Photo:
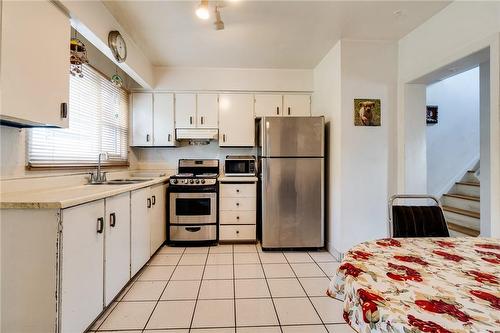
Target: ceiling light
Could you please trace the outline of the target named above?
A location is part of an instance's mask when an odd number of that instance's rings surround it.
[[[224,23],[221,18],[219,5],[215,7],[216,20],[214,23],[216,31],[217,30],[223,30],[224,28]]]
[[[201,19],[207,20],[210,17],[208,9],[208,0],[201,0],[201,2],[196,10],[196,15]]]

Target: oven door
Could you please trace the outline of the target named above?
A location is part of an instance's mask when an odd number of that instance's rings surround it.
[[[187,224],[191,225],[196,224],[215,224],[217,221],[217,193],[213,192],[205,193],[197,192],[195,193],[170,193],[170,224]]]

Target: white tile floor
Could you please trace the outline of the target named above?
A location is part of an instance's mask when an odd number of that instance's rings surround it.
[[[273,333],[277,332],[292,333],[350,333],[354,332],[342,319],[342,302],[325,296],[325,291],[339,264],[328,252],[262,252],[259,245],[237,244],[212,247],[163,247],[109,308],[94,324],[91,331],[170,333],[190,332]]]

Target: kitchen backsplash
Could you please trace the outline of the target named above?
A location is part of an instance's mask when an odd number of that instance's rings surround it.
[[[215,140],[206,145],[190,145],[187,143],[183,143],[179,146],[175,148],[132,148],[137,158],[138,169],[176,169],[178,160],[183,158],[206,159],[216,159],[223,160],[226,155],[256,155],[256,148],[221,148]]]

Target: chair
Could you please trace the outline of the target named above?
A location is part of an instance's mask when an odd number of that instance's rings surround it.
[[[436,197],[427,195],[411,195],[393,195],[389,200],[388,209],[389,207],[389,225],[390,237],[450,237],[448,227],[442,210],[439,201]],[[394,202],[399,199],[422,199],[435,201],[436,205],[432,206],[416,206],[394,205]]]

